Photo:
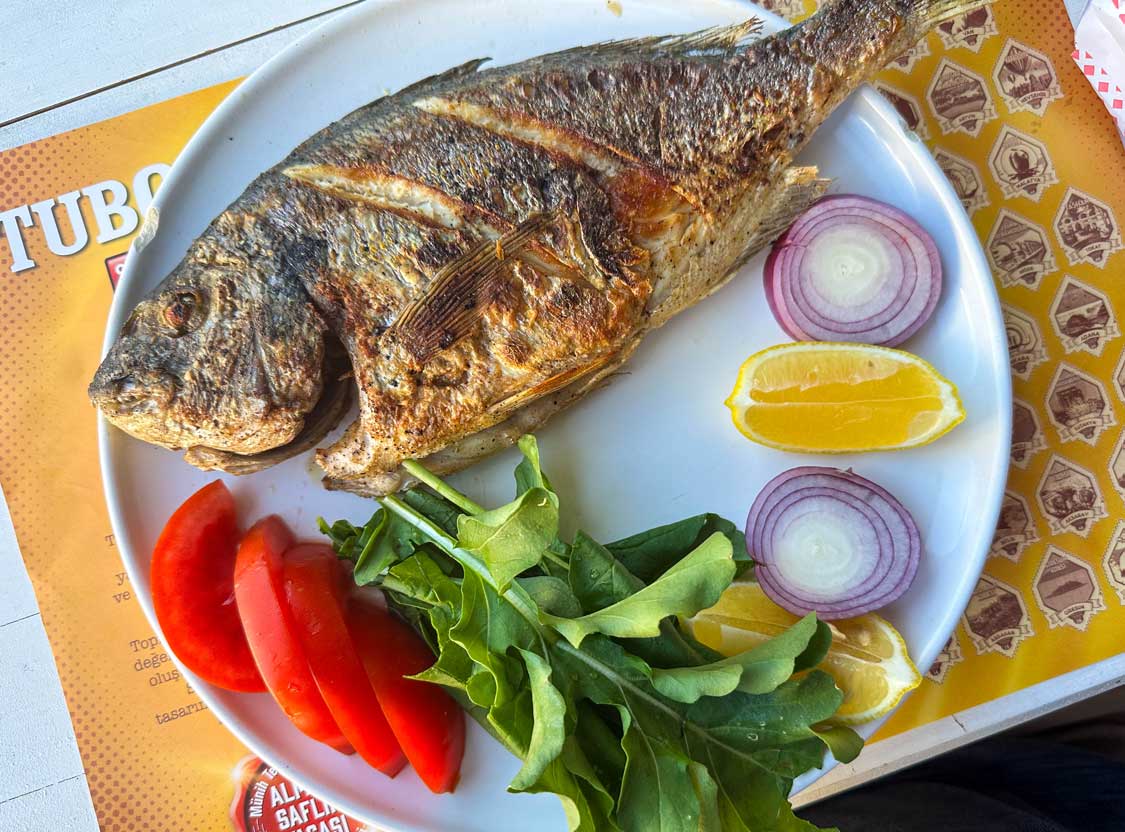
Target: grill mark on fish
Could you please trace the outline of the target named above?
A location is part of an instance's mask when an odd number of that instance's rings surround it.
[[[455,98],[435,96],[413,102],[413,106],[432,114],[448,118],[453,118],[503,137],[558,155],[585,167],[616,202],[622,183],[644,178],[654,190],[673,191],[683,200],[702,212],[706,211],[703,199],[663,177],[656,166],[646,164],[641,160],[615,147],[595,141],[589,137],[536,118],[524,110],[496,108]],[[627,216],[626,211],[618,211],[618,216]]]
[[[478,237],[494,241],[513,228],[515,224],[500,216],[457,198],[443,191],[406,177],[367,169],[361,170],[321,164],[291,166],[282,173],[294,181],[334,197],[362,203],[372,209],[385,210],[430,227],[468,232]],[[538,257],[533,261],[543,269],[568,267],[551,248],[533,240],[527,243]]]
[[[565,157],[607,177],[614,177],[622,169],[622,160],[630,162],[637,161],[622,157],[612,148],[589,140],[572,132],[561,130],[516,110],[500,110],[487,106],[445,97],[433,96],[413,102],[413,106],[426,112],[443,117],[454,118],[504,137],[542,148]]]
[[[441,190],[429,187],[409,178],[368,170],[360,170],[321,164],[294,165],[283,170],[284,175],[295,181],[336,197],[360,201],[372,207],[403,214],[411,219],[436,227],[454,229],[479,221],[472,206],[452,198]]]
[[[494,259],[497,238],[513,271],[490,283],[486,292],[472,286],[458,265],[446,271],[458,278],[456,297],[473,297],[473,313],[462,322],[441,314],[431,315],[420,337],[397,340],[399,346],[415,347],[400,352],[392,332],[382,332],[374,321],[365,324],[362,318],[370,305],[348,287],[370,283],[364,276],[376,267],[402,271],[401,244],[388,244],[393,256],[375,255],[370,262],[355,258],[350,274],[333,274],[326,285],[309,287],[314,298],[329,311],[329,320],[347,330],[341,335],[354,359],[361,395],[361,419],[370,433],[390,420],[406,421],[419,413],[418,427],[408,433],[412,448],[423,448],[433,443],[435,430],[449,429],[452,419],[441,417],[463,397],[465,385],[480,384],[478,372],[468,376],[466,370],[477,362],[467,355],[490,355],[499,372],[480,395],[502,403],[497,410],[484,413],[483,425],[501,418],[519,402],[503,403],[519,391],[521,373],[532,372],[535,379],[549,380],[560,372],[553,351],[572,356],[583,336],[593,336],[598,341],[616,343],[627,331],[627,322],[599,295],[608,288],[594,280],[597,270],[582,271],[561,263],[554,246],[545,247],[536,239],[524,240],[497,237],[495,227],[462,227],[457,233],[428,227],[418,229],[422,237],[452,232],[477,239],[481,252]],[[441,312],[441,283],[434,272],[409,282],[404,316],[410,304],[427,302]],[[494,300],[499,304],[466,352],[453,347]],[[444,361],[414,373],[440,349],[450,351]],[[530,332],[539,346],[533,347],[514,337],[515,330]],[[576,235],[553,226],[548,231],[558,241]],[[395,215],[377,220],[383,225],[400,225],[407,220]],[[350,239],[354,221],[342,220],[342,234]],[[460,378],[465,383],[452,386],[442,380]],[[557,341],[552,350],[544,352],[542,344]],[[360,445],[375,454],[372,444],[365,440]],[[344,199],[346,205],[359,206],[360,201]],[[570,218],[556,217],[559,225],[566,225]],[[364,201],[363,210],[379,211]],[[330,193],[320,199],[343,199]],[[367,334],[349,338],[349,332]],[[631,291],[624,285],[616,293]],[[416,258],[407,252],[407,262]]]

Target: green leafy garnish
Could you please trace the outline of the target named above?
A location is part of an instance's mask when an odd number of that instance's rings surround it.
[[[499,508],[474,515],[462,515],[458,520],[458,546],[480,559],[485,571],[482,577],[498,590],[503,591],[514,577],[540,563],[547,547],[555,540],[558,530],[558,501],[553,493],[536,486],[524,492],[515,501]]]
[[[795,671],[803,670],[812,665],[800,665],[811,647],[816,653],[821,648],[813,642],[831,641],[831,633],[827,625],[810,613],[781,634],[739,655],[719,660],[705,665],[653,670],[653,683],[663,694],[679,701],[694,702],[702,695],[721,696],[738,689],[751,694],[763,694],[774,690],[791,677]],[[824,656],[822,651],[814,663],[818,663]]]
[[[438,656],[434,665],[414,678],[448,687],[478,721],[524,763],[508,789],[519,792],[553,792],[561,798],[570,828],[582,832],[681,832],[720,830],[807,832],[815,828],[794,816],[787,799],[795,776],[822,765],[827,750],[845,762],[857,755],[863,743],[852,729],[829,723],[844,697],[828,675],[816,669],[832,638],[827,626],[810,614],[784,632],[741,655],[725,658],[694,641],[677,622],[715,603],[737,574],[750,566],[743,537],[731,523],[715,515],[698,515],[603,546],[579,531],[571,544],[559,539],[559,500],[542,470],[534,437],[526,436],[519,442],[523,457],[516,471],[517,499],[496,509],[486,509],[412,461],[406,467],[425,486],[382,500],[382,507],[362,528],[343,521],[320,525],[340,556],[353,561],[356,583],[381,586],[393,608],[423,635]]]
[[[695,516],[633,535],[610,544],[606,547],[623,566],[645,582],[650,582],[682,557],[684,553],[693,549],[705,539],[716,533],[721,534],[731,542],[733,557],[737,566],[737,574],[741,575],[751,564],[746,547],[745,535],[731,521],[714,514],[708,513]]]
[[[717,532],[683,557],[652,582],[611,605],[579,618],[566,619],[548,615],[541,616],[577,648],[590,633],[601,633],[612,636],[630,638],[652,637],[659,634],[660,622],[671,616],[689,616],[716,603],[723,590],[731,583],[735,570],[729,541]]]

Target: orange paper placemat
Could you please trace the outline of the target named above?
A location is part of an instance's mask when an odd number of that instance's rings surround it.
[[[965,204],[988,253],[1005,307],[1016,394],[1013,464],[1001,524],[988,565],[961,625],[922,686],[880,734],[886,737],[1116,654],[1125,617],[1125,436],[1122,432],[1125,361],[1117,311],[1125,308],[1125,263],[1118,217],[1125,217],[1125,157],[1111,121],[1070,57],[1073,37],[1060,1],[1033,0],[981,9],[934,32],[877,84],[931,148]],[[59,668],[99,820],[108,832],[157,829],[228,830],[234,781],[267,784],[241,793],[233,814],[245,828],[261,829],[273,814],[311,801],[260,765],[240,762],[246,754],[178,675],[136,604],[113,545],[100,485],[93,413],[84,390],[97,364],[106,314],[123,255],[162,173],[205,117],[234,86],[230,82],[0,154],[0,477]],[[774,1],[781,12],[804,14],[800,2]]]

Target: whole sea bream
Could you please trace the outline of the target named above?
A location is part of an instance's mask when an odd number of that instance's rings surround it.
[[[455,470],[511,443],[593,388],[623,362],[646,334],[715,290],[822,192],[827,184],[812,167],[794,167],[793,158],[821,122],[857,86],[916,42],[932,25],[973,5],[965,0],[837,0],[801,25],[759,40],[755,21],[674,37],[654,37],[582,47],[484,71],[475,60],[364,106],[313,136],[257,180],[195,240],[180,265],[134,309],[90,385],[90,398],[109,421],[142,440],[185,452],[191,464],[243,474],[317,445],[344,415],[355,390],[360,414],[337,442],[316,452],[327,486],[380,496],[404,485],[403,459],[418,458],[438,474]]]

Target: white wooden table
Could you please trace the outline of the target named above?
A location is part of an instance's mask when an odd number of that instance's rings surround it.
[[[0,0],[0,19],[5,21],[4,48],[0,52],[0,150],[113,116],[251,72],[268,57],[333,14],[356,3],[336,0],[239,0],[197,0],[191,3],[144,0],[37,0],[34,4]],[[20,556],[5,503],[0,499],[0,830],[61,829],[76,832],[98,829],[69,717],[34,595]],[[1125,683],[1125,656],[1119,656],[873,745],[853,764],[839,767],[797,798],[798,804],[819,799]]]

